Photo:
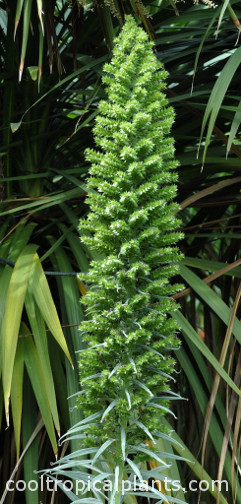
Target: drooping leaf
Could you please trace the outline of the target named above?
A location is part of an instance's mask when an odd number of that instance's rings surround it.
[[[24,356],[22,342],[21,337],[18,344],[14,362],[14,366],[13,371],[11,389],[11,401],[12,413],[14,428],[15,439],[17,460],[19,459],[20,451],[20,439],[22,419],[23,390],[23,384],[24,362]],[[21,327],[20,330],[21,333]]]
[[[22,41],[21,52],[19,70],[19,81],[21,81],[25,60],[26,51],[27,49],[27,45],[30,28],[30,21],[32,6],[32,0],[24,0],[23,11],[23,26]]]
[[[28,315],[30,325],[35,343],[38,356],[41,366],[43,374],[43,378],[45,383],[45,387],[53,418],[56,430],[60,435],[60,426],[56,400],[55,390],[52,372],[50,363],[48,343],[47,338],[44,321],[40,313],[39,309],[32,297],[27,290],[25,301],[26,310]]]
[[[15,356],[17,345],[20,325],[25,298],[30,276],[31,270],[34,264],[34,259],[37,248],[37,245],[27,245],[19,256],[14,267],[9,284],[7,293],[5,311],[2,323],[2,362],[3,384],[5,407],[7,423],[9,423],[9,407],[10,393]]]
[[[34,255],[29,287],[29,292],[33,296],[38,307],[46,324],[60,346],[68,358],[72,365],[72,362],[63,333],[57,312],[49,287],[48,283],[41,264],[39,257],[36,252]]]
[[[29,377],[43,420],[54,452],[56,455],[58,450],[57,445],[53,422],[51,409],[44,379],[40,361],[38,357],[36,348],[33,341],[32,337],[30,335],[22,339],[23,341],[24,359]]]
[[[200,143],[201,143],[206,125],[208,122],[208,126],[202,158],[202,164],[203,166],[205,161],[207,150],[216,120],[218,114],[222,103],[228,88],[235,73],[241,61],[241,46],[240,48],[235,49],[231,55],[226,63],[217,79],[213,88],[207,105],[205,111],[203,119],[201,132],[200,139]]]

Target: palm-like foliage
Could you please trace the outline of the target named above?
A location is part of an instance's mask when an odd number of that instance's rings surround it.
[[[191,400],[178,405],[176,431],[189,449],[187,458],[197,457],[201,463],[200,447],[205,416],[212,387],[215,366],[228,382],[228,375],[238,386],[239,352],[239,328],[236,318],[232,335],[228,331],[225,339],[225,326],[233,327],[229,307],[237,308],[239,273],[239,245],[240,137],[238,132],[240,92],[238,73],[240,54],[239,42],[235,47],[240,6],[236,1],[223,12],[223,2],[214,10],[203,5],[179,4],[160,4],[144,5],[152,15],[151,19],[141,16],[144,25],[150,35],[155,37],[157,52],[170,74],[167,95],[177,111],[173,134],[176,142],[177,156],[181,163],[179,199],[186,238],[182,244],[185,260],[181,278],[193,289],[179,298],[185,319],[179,317],[184,335],[183,348],[176,354],[183,372],[178,379],[177,390]],[[78,2],[73,2],[74,33],[70,5],[66,2],[45,2],[52,5],[51,31],[57,34],[63,74],[56,50],[51,51],[47,36],[46,16],[43,16],[44,36],[39,35],[39,19],[35,2],[32,3],[31,20],[32,31],[24,24],[29,34],[21,83],[18,84],[24,29],[22,11],[14,45],[13,36],[17,2],[1,2],[1,65],[2,69],[1,96],[3,123],[1,148],[3,181],[1,185],[2,203],[1,256],[16,261],[22,249],[20,243],[40,245],[38,251],[45,270],[79,271],[87,269],[86,256],[80,247],[77,235],[78,218],[85,212],[84,197],[87,168],[82,156],[85,147],[91,145],[90,127],[96,112],[96,106],[103,93],[100,81],[101,68],[112,45],[113,36],[121,22],[120,18],[111,16],[108,7],[96,7],[96,11],[82,9]],[[239,453],[238,449],[239,403],[235,406],[235,391],[227,392],[227,408],[224,410],[226,381],[221,381],[209,430],[210,434],[207,447],[205,467],[212,478],[216,478],[219,461],[225,458],[224,475],[235,490],[235,474],[238,470]],[[62,325],[79,324],[81,316],[76,279],[69,277],[58,277],[57,290],[54,277],[47,277]],[[50,354],[60,357],[52,359],[52,368],[61,423],[66,428],[77,421],[76,410],[72,410],[70,421],[66,397],[78,389],[70,368],[67,377],[68,392],[64,392],[66,367],[54,341],[49,338]],[[202,161],[196,158],[202,123],[210,120],[209,135],[216,120],[202,173]],[[23,422],[23,448],[37,424],[38,412],[36,407],[36,417],[32,415],[30,424]],[[5,467],[11,468],[10,456],[11,431],[3,432]],[[79,349],[79,334],[76,326],[64,330],[69,345]],[[184,487],[190,477],[188,466],[181,465],[174,479],[182,479]],[[33,391],[25,374],[25,404],[33,400]],[[203,278],[215,272],[217,276],[210,280],[212,287],[204,291]],[[39,102],[24,117],[20,127],[14,134],[9,126],[16,130],[24,113],[35,101]],[[202,478],[208,478],[197,463],[189,465]],[[225,156],[229,132],[233,142],[227,160]],[[220,359],[223,340],[230,343],[229,349]],[[26,457],[25,468],[37,467],[37,461],[32,466],[30,450],[29,462]],[[190,492],[186,500],[195,503],[198,495]],[[8,269],[9,278],[13,270],[2,263],[1,271]],[[215,34],[220,15],[222,19],[217,38]],[[38,461],[37,446],[35,442],[32,453]],[[40,448],[44,446],[45,433],[42,429]],[[53,71],[49,76],[49,61],[53,58]],[[228,271],[223,268],[233,262],[235,267]],[[222,439],[227,443],[221,457]],[[29,224],[17,228],[21,219]],[[232,431],[225,430],[233,418]],[[24,418],[31,417],[24,405]],[[195,76],[192,95],[192,75],[195,68]],[[41,46],[43,50],[42,70],[38,70],[41,66]],[[12,247],[12,256],[4,252]],[[210,98],[209,108],[204,116],[206,106]],[[24,312],[23,322],[29,322]],[[129,3],[123,7],[130,12]],[[220,83],[213,88],[218,77]],[[31,491],[32,502],[36,496]],[[58,503],[63,498],[57,494]],[[174,13],[178,7],[179,17]],[[48,494],[42,498],[47,502]]]
[[[84,185],[79,178],[81,172],[86,173],[85,165],[76,167],[76,154],[77,142],[74,138],[66,143],[80,120],[79,129],[88,129],[89,102],[95,98],[95,89],[91,88],[93,81],[95,87],[95,59],[87,56],[88,65],[82,65],[82,71],[89,71],[87,89],[84,93],[79,87],[79,71],[73,72],[70,56],[66,58],[66,70],[70,65],[71,71],[62,83],[58,83],[58,72],[45,79],[45,88],[38,93],[37,82],[32,80],[32,69],[25,72],[20,86],[17,82],[17,72],[12,45],[14,10],[9,13],[9,20],[3,39],[1,61],[6,74],[1,90],[3,101],[2,153],[4,157],[4,174],[2,187],[4,199],[1,206],[1,258],[17,263],[14,269],[1,260],[1,311],[3,319],[2,334],[2,356],[6,411],[9,387],[12,382],[11,397],[12,415],[9,422],[14,424],[17,459],[34,431],[39,419],[38,406],[52,445],[52,453],[58,451],[54,424],[58,431],[79,420],[82,416],[74,408],[74,399],[66,399],[78,391],[78,377],[76,364],[74,372],[48,332],[59,326],[59,336],[63,340],[60,318],[71,355],[75,363],[75,351],[82,347],[77,327],[82,319],[82,312],[79,302],[81,283],[77,284],[74,272],[87,269],[87,261],[80,249],[76,232],[79,210],[76,204],[83,201]],[[41,432],[31,444],[24,458],[24,473],[26,478],[32,479],[34,469],[38,469],[38,459],[45,465],[50,456],[46,434],[41,426]],[[55,307],[49,292],[46,299],[48,277],[52,292],[56,290],[56,281],[53,276],[42,277],[45,287],[41,294],[35,270],[27,260],[29,278],[24,275],[22,260],[30,257],[37,247],[44,269],[71,272],[73,276],[57,276],[58,294],[54,295]],[[15,453],[10,447],[13,441],[10,436],[4,436],[5,446],[3,456],[5,460],[6,475],[1,479],[3,493],[6,480],[10,475],[12,465],[17,461]],[[39,102],[25,115],[20,129],[13,133],[17,126],[9,127],[11,122],[17,123],[25,111],[36,101]],[[26,496],[27,502],[39,502],[37,493],[27,492]],[[9,357],[14,358],[12,340],[17,349],[12,375]],[[32,46],[26,54],[26,64],[31,58]],[[33,403],[31,422],[27,405]],[[19,283],[22,283],[22,296],[19,300]],[[59,317],[55,313],[55,324],[52,316],[57,307]],[[4,399],[1,394],[1,413]],[[21,316],[23,322],[18,332]],[[8,498],[15,499],[14,492]],[[76,105],[76,96],[81,97]],[[51,330],[46,315],[52,325]],[[17,322],[13,323],[16,314]]]

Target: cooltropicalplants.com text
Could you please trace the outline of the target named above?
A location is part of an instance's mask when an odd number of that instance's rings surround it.
[[[148,492],[150,489],[158,487],[158,490],[164,493],[169,492],[177,492],[180,490],[185,491],[198,492],[213,491],[218,488],[219,492],[223,490],[228,491],[228,480],[190,480],[184,488],[179,480],[172,480],[166,476],[162,481],[157,480],[150,482],[146,480],[140,480],[135,476],[131,481],[127,479],[119,481],[118,478],[112,481],[108,479],[104,480],[95,479],[91,481],[90,478],[83,480],[65,480],[65,481],[57,479],[54,480],[50,477],[41,476],[39,481],[37,480],[30,480],[27,482],[23,479],[15,481],[11,479],[7,481],[6,486],[7,491],[24,491],[27,489],[34,492],[38,490],[57,491],[59,486],[66,492],[70,491],[75,492],[76,495],[83,494],[94,489],[95,492],[106,492],[121,489],[121,493],[123,496],[127,492],[133,491],[134,492],[139,491]]]

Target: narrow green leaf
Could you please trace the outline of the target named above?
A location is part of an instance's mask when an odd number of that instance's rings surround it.
[[[20,255],[17,260],[11,276],[7,293],[5,312],[2,323],[2,358],[3,380],[4,399],[7,424],[9,423],[9,407],[10,393],[12,378],[14,362],[22,313],[28,284],[31,270],[33,266],[37,246],[33,245],[27,245]]]
[[[166,412],[167,413],[171,414],[176,420],[177,418],[173,411],[168,408],[161,405],[157,403],[153,402],[149,402],[148,405],[149,406],[154,407],[158,409],[160,409]]]
[[[8,258],[15,262],[22,251],[29,241],[31,236],[33,232],[36,227],[36,223],[29,223],[27,224],[23,223],[18,226],[16,230],[9,238],[10,244]]]
[[[36,225],[31,223],[26,225],[22,224],[23,225],[18,226],[14,233],[6,240],[1,244],[0,253],[1,257],[6,258],[15,262],[27,243]],[[7,293],[9,286],[10,280],[13,272],[13,268],[9,266],[2,263],[3,267],[0,271],[0,282],[1,286],[0,293],[0,349],[2,349],[3,341],[3,333],[1,328],[4,317],[5,310],[7,297]],[[0,352],[0,376],[2,371],[2,352]],[[5,232],[3,227],[1,227],[2,236],[4,236]]]
[[[216,81],[211,93],[208,103],[206,107],[203,119],[200,138],[200,144],[203,138],[204,130],[209,120],[208,127],[202,159],[202,164],[204,164],[207,150],[216,120],[219,111],[227,90],[233,77],[239,66],[241,61],[241,46],[240,48],[235,49],[233,53],[229,58]]]
[[[38,68],[38,92],[40,92],[40,86],[42,74],[43,55],[44,43],[43,26],[42,24],[42,29],[40,26],[39,29],[39,49]]]
[[[37,5],[38,15],[41,27],[42,33],[43,34],[44,34],[43,17],[43,4],[42,0],[35,0],[37,1]]]
[[[93,462],[93,465],[96,461],[105,450],[116,440],[112,439],[110,440],[108,440],[104,443],[103,444],[99,449],[95,455],[92,462]]]
[[[120,469],[118,465],[117,465],[114,470],[114,481],[119,481],[119,477]],[[117,490],[116,485],[114,485],[114,489],[112,489],[111,497],[110,500],[110,504],[114,504],[115,500],[115,495]]]
[[[43,199],[35,201],[12,208],[6,211],[1,212],[0,214],[1,216],[6,215],[14,214],[18,211],[21,211],[25,209],[35,208],[39,210],[43,210],[47,208],[50,208],[51,206],[58,205],[64,201],[67,201],[76,196],[79,195],[79,190],[77,187],[76,189],[72,189],[68,191],[65,191],[60,193],[54,194]]]
[[[125,388],[125,392],[127,399],[129,407],[129,410],[131,410],[131,399],[129,391],[126,389]]]
[[[48,283],[41,264],[39,257],[37,253],[35,253],[34,258],[34,265],[31,272],[31,276],[30,280],[29,291],[33,296],[46,323],[49,329],[64,352],[68,359],[72,365],[72,362],[62,329],[57,312],[49,287]]]
[[[59,470],[59,461],[53,462],[52,463],[53,467],[57,465],[57,466],[56,470],[54,467],[55,472],[64,468],[62,467],[73,467],[73,461],[74,461],[76,457],[81,457],[84,455],[88,455],[88,457],[92,454],[96,453],[98,449],[93,447],[89,447],[87,448],[79,449],[78,451],[74,453],[70,453],[70,454],[63,457],[61,457],[61,465]],[[91,467],[92,465],[92,461],[87,458],[88,462],[88,466]],[[52,472],[52,468],[45,472]],[[82,460],[78,460],[79,464]],[[83,464],[87,463],[83,460]]]
[[[87,417],[83,419],[76,425],[73,427],[75,428],[81,425],[88,424],[94,420],[95,420],[101,416],[101,412],[98,412],[94,414],[89,416],[90,417]],[[71,432],[71,429],[68,431]]]
[[[137,476],[140,481],[143,481],[143,478],[139,469],[137,465],[131,460],[127,457],[126,460],[131,468]]]
[[[76,177],[67,173],[68,172],[62,172],[64,171],[55,168],[53,171],[59,174],[64,176],[65,178],[71,182],[77,187],[79,187],[82,191],[87,192],[96,193],[96,192],[93,188],[90,192],[90,188],[88,188],[87,184],[81,181]]]
[[[104,419],[107,415],[114,407],[116,404],[118,400],[119,399],[116,399],[112,401],[106,409],[103,414],[100,421],[101,423],[105,420]]]
[[[145,454],[149,456],[153,459],[157,460],[162,466],[169,467],[169,464],[166,463],[161,459],[159,457],[155,452],[150,450],[146,448],[143,448],[143,447],[139,445],[135,447],[135,450]]]
[[[216,33],[216,37],[218,34],[218,32],[220,28],[222,21],[224,15],[229,4],[230,4],[230,0],[223,0],[223,3],[219,17],[218,22]]]
[[[24,65],[27,46],[28,37],[30,28],[30,21],[32,6],[32,0],[25,0],[24,3],[23,22],[23,26],[22,43],[20,60],[19,71],[19,81],[21,81]]]
[[[226,263],[213,260],[202,259],[194,257],[190,257],[186,256],[182,261],[183,265],[189,266],[203,270],[206,270],[211,272],[215,272],[222,269],[226,267],[227,265]],[[234,277],[241,278],[241,267],[237,266],[239,267],[234,267],[230,270],[224,273],[226,275],[232,276]]]
[[[26,504],[39,504],[39,498],[38,485],[39,481],[36,473],[38,469],[39,462],[38,447],[38,438],[35,437],[27,450],[23,459],[24,477],[25,483],[26,481],[25,497]],[[25,375],[24,384],[24,393],[23,416],[22,426],[23,436],[23,446],[25,448],[29,440],[33,434],[37,424],[37,408],[32,388],[30,384],[28,376]],[[30,403],[31,405],[31,415],[29,408]],[[29,484],[31,488],[27,488]]]
[[[177,440],[172,441],[173,437],[168,436],[165,438],[158,438],[157,443],[156,449],[160,452],[164,452],[174,455],[173,447],[172,446],[172,442],[174,446]],[[178,482],[181,487],[182,476],[180,472],[179,467],[176,460],[172,459],[171,467],[165,470],[165,476],[174,481]],[[177,491],[173,492],[174,496],[180,498],[184,502],[186,502],[184,491],[182,487]],[[181,453],[183,452],[183,448],[181,444],[182,443],[178,443],[179,448],[181,448]],[[159,469],[158,465],[156,461],[154,461],[154,467],[156,466],[157,470]],[[189,458],[185,460],[189,463]],[[158,480],[160,477],[157,476]],[[149,463],[151,466],[152,467],[151,463]]]
[[[48,238],[52,245],[50,249],[46,251],[44,255],[40,258],[41,262],[45,261],[45,259],[49,257],[51,254],[55,252],[66,238],[69,233],[73,230],[73,226],[70,226],[68,229],[66,226],[65,230],[58,239],[59,240],[55,240],[51,237]],[[72,271],[72,269],[69,261],[67,260],[64,262],[67,263],[68,261],[69,269],[66,267],[60,268],[61,271]]]
[[[58,450],[57,445],[54,428],[51,410],[45,386],[45,382],[42,371],[41,366],[33,340],[31,336],[23,338],[24,358],[28,373],[39,408],[54,452],[56,454]]]
[[[119,368],[121,365],[121,363],[118,363],[109,374],[108,376],[109,380],[114,373],[115,375],[115,373]]]
[[[21,15],[22,10],[23,6],[24,0],[18,0],[17,2],[15,18],[14,34],[14,38],[15,40],[16,33],[18,26]]]
[[[205,42],[208,37],[212,27],[217,17],[218,13],[216,10],[210,22],[206,31],[205,32],[197,51],[196,50],[196,55],[194,65],[193,75],[192,84],[192,88],[191,92],[193,97],[195,95],[193,92],[194,81],[198,63],[201,52],[203,48],[203,46]],[[189,98],[188,95],[187,98]],[[171,102],[171,100],[168,101]]]
[[[90,71],[90,69],[96,66],[98,67],[101,63],[105,62],[107,58],[106,55],[94,60],[90,61],[80,69],[74,72],[63,79],[53,86],[29,107],[24,113],[21,119],[20,124],[25,116],[29,111],[29,110],[35,106],[43,100],[50,94],[60,87],[62,87],[67,83],[71,81],[73,81],[73,79],[81,74],[85,71]],[[28,0],[26,1],[31,1],[32,3],[32,0]],[[21,68],[23,68],[22,66],[21,64]],[[27,27],[27,22],[26,25]]]
[[[102,504],[102,501],[99,499],[89,497],[87,498],[79,499],[74,501],[75,503],[76,504]]]
[[[180,267],[180,273],[183,278],[198,295],[202,298],[204,302],[208,304],[210,308],[214,311],[223,322],[228,326],[231,314],[231,310],[221,298],[208,286],[194,273],[188,268],[181,264]],[[233,334],[241,345],[241,324],[236,316],[233,326]]]
[[[81,432],[86,430],[87,426],[85,424],[77,427],[75,425],[69,429],[66,433],[62,435],[60,439],[59,444],[60,445],[68,439],[70,439],[72,438],[72,434]],[[94,423],[90,423],[92,422],[88,423],[88,429],[89,427],[90,426],[95,426],[98,424]]]
[[[78,367],[76,360],[76,352],[83,348],[83,344],[79,330],[79,326],[83,318],[82,308],[80,302],[80,295],[75,277],[57,277],[57,283],[59,294],[61,313],[61,318],[64,325],[70,325],[73,327],[67,327],[63,329],[74,366],[74,371],[72,368],[66,358],[66,370],[67,394],[69,398],[68,402],[69,408],[69,420],[71,426],[77,424],[83,416],[80,408],[76,408],[76,401],[75,397],[69,397],[79,392],[80,388],[79,384]],[[51,257],[55,269],[62,271],[68,271],[72,272],[72,266],[69,258],[65,252],[62,246],[59,246]],[[71,441],[71,449],[78,449],[78,441]],[[49,240],[52,246],[54,245],[54,240],[50,237]],[[67,227],[66,227],[63,234],[64,236],[66,235]],[[71,258],[72,248],[69,252],[70,259]],[[81,250],[80,241],[79,242],[79,250]]]
[[[53,378],[50,362],[48,345],[44,321],[36,304],[33,298],[29,294],[27,290],[25,301],[25,304],[28,316],[29,321],[33,335],[38,355],[42,370],[45,383],[45,388],[48,396],[48,400],[50,405],[55,427],[59,435],[60,432],[60,427],[57,407],[54,383]]]
[[[156,444],[156,442],[153,437],[148,428],[141,422],[133,418],[131,418],[131,421],[137,425],[141,430],[143,430],[148,437],[149,438],[152,440],[153,444]]]
[[[14,364],[12,380],[11,389],[11,401],[12,413],[14,429],[16,448],[17,460],[19,459],[20,451],[20,438],[22,417],[23,395],[23,385],[24,363],[24,356],[22,342],[22,338],[20,338],[18,344],[15,357]],[[21,326],[20,331],[23,330],[23,326]]]
[[[48,344],[50,360],[51,360],[51,367],[53,375],[54,386],[55,388],[58,408],[59,416],[66,432],[69,427],[70,422],[69,417],[69,411],[68,394],[67,389],[65,368],[63,365],[63,355],[62,351],[54,338],[49,338]]]
[[[178,441],[182,446],[181,450],[178,445],[173,445],[174,449],[180,454],[185,456],[186,462],[190,468],[197,476],[201,480],[206,480],[209,484],[209,491],[216,499],[218,490],[216,485],[213,485],[213,481],[208,473],[204,469],[192,453],[188,449],[184,444],[176,432],[173,432],[173,436],[174,440]],[[229,504],[222,493],[220,496],[220,504]],[[165,418],[163,418],[163,422],[171,429],[171,426]]]
[[[152,397],[153,397],[153,394],[147,386],[138,380],[134,380],[135,385],[136,384],[146,392]]]
[[[226,372],[219,363],[213,354],[201,339],[191,325],[187,320],[179,311],[172,312],[172,317],[177,321],[181,328],[181,329],[201,352],[208,360],[210,363],[220,375],[227,383],[237,394],[241,396],[241,392]]]
[[[121,429],[121,448],[122,452],[123,460],[125,460],[126,441],[126,431],[124,426],[122,424]]]
[[[229,152],[232,144],[237,132],[241,122],[241,101],[240,101],[237,108],[232,122],[228,140],[227,147],[227,156]]]

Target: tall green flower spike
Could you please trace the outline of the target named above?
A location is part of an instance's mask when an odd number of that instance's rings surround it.
[[[137,26],[132,17],[127,17],[123,30],[116,39],[111,63],[105,64],[103,81],[106,85],[107,100],[101,101],[93,132],[97,150],[88,149],[86,157],[91,164],[87,200],[90,210],[87,219],[80,222],[80,229],[83,243],[100,254],[101,259],[92,261],[87,279],[89,290],[83,298],[87,320],[81,324],[81,330],[88,345],[80,354],[79,361],[81,392],[78,404],[85,418],[67,434],[71,437],[78,434],[82,447],[77,454],[85,459],[77,463],[92,470],[92,478],[106,478],[116,483],[109,493],[108,502],[114,504],[123,503],[123,480],[133,481],[136,476],[136,492],[140,491],[141,480],[164,479],[168,455],[154,450],[157,438],[170,439],[162,420],[169,411],[169,401],[177,396],[168,386],[175,362],[170,353],[179,346],[175,323],[169,313],[177,307],[170,297],[179,287],[169,283],[169,278],[177,273],[180,256],[176,243],[181,237],[175,212],[177,205],[172,201],[176,194],[176,178],[173,139],[168,136],[174,119],[173,109],[168,106],[164,93],[166,72],[153,53],[152,44],[143,30]],[[148,496],[161,502],[169,502],[160,489],[150,487]],[[148,470],[148,460],[158,460],[158,470]],[[96,502],[102,502],[106,489],[103,484],[102,494],[94,491]],[[91,454],[91,459],[86,460],[86,454]],[[172,497],[171,502],[181,502]]]

